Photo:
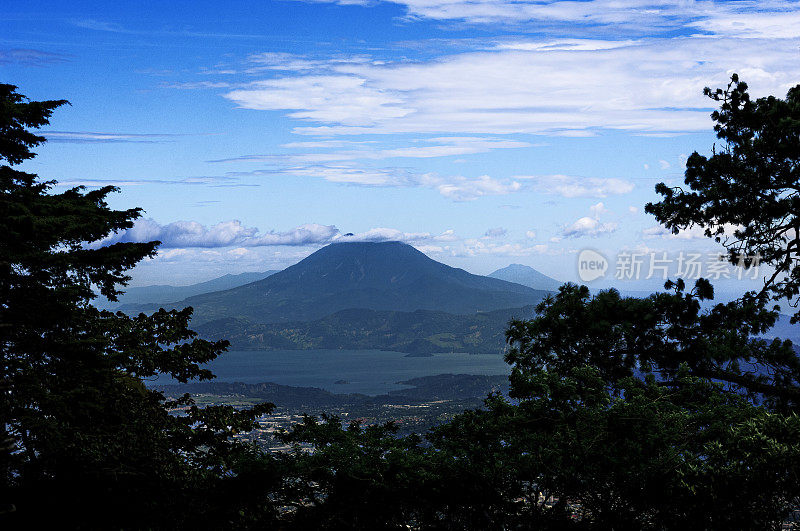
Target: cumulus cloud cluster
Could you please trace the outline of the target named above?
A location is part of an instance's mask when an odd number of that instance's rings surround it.
[[[227,247],[237,245],[248,247],[275,245],[297,246],[329,243],[339,232],[336,227],[316,224],[306,224],[285,232],[274,232],[259,233],[258,228],[245,226],[238,220],[224,221],[211,226],[206,226],[194,221],[178,221],[163,225],[151,219],[141,219],[136,221],[132,228],[116,233],[97,243],[96,245],[109,245],[115,243],[160,241],[162,249],[194,247],[204,248]]]
[[[489,228],[481,238],[461,238],[451,228],[440,233],[418,232],[407,232],[392,228],[378,227],[355,233],[344,233],[334,225],[305,224],[283,232],[273,231],[263,232],[254,227],[247,227],[237,220],[230,220],[207,226],[195,221],[179,221],[162,225],[151,219],[139,219],[132,228],[115,234],[92,245],[93,248],[121,242],[146,242],[157,240],[162,242],[156,260],[161,262],[180,263],[193,262],[224,263],[234,261],[241,263],[287,263],[302,259],[311,249],[338,242],[375,242],[398,241],[412,245],[421,251],[436,257],[472,257],[479,256],[516,257],[547,254],[560,254],[565,251],[532,241],[536,235],[529,230],[525,239],[517,241],[510,240],[508,231],[501,227]]]
[[[601,223],[598,219],[586,216],[580,218],[564,229],[563,236],[567,238],[572,238],[588,236],[596,236],[613,232],[617,229],[617,223]]]
[[[389,228],[375,228],[356,234],[351,233],[343,234],[335,225],[305,224],[284,232],[274,231],[260,232],[256,227],[246,227],[238,220],[225,221],[209,226],[193,221],[178,221],[166,224],[160,224],[151,219],[141,219],[136,221],[132,228],[114,234],[93,244],[93,248],[118,243],[161,241],[162,256],[170,257],[179,255],[188,248],[221,248],[239,246],[238,254],[244,254],[246,248],[274,246],[320,246],[339,241],[362,241],[369,242],[400,241],[408,243],[443,242],[455,241],[457,237],[452,229],[437,235],[426,233],[409,233]]]
[[[619,225],[615,222],[601,222],[600,217],[609,213],[603,202],[599,202],[589,208],[591,216],[582,217],[565,227],[561,235],[564,238],[594,237],[615,232]]]

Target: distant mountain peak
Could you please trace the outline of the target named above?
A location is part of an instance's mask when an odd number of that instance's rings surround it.
[[[515,263],[501,269],[497,270],[487,276],[516,283],[536,289],[552,291],[556,291],[563,283],[544,274],[529,266]]]
[[[94,303],[99,307],[105,309],[125,309],[145,305],[160,305],[176,302],[194,296],[233,288],[263,279],[277,272],[276,269],[262,272],[248,272],[236,274],[229,273],[206,281],[183,286],[163,285],[155,285],[124,288],[124,292],[119,298],[118,302],[111,302],[101,298]]]
[[[497,270],[500,271],[534,271],[540,273],[532,267],[525,265],[516,263],[512,263],[504,268]]]

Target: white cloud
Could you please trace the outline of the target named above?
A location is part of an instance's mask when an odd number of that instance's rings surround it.
[[[612,45],[602,45],[595,39],[573,39],[569,46],[560,41],[526,39],[485,50],[465,52],[414,63],[345,62],[332,57],[316,70],[273,74],[273,78],[254,82],[224,95],[242,108],[285,111],[288,116],[311,124],[295,128],[295,133],[320,135],[409,133],[492,134],[527,133],[577,136],[594,134],[597,130],[608,129],[651,134],[709,130],[709,113],[714,105],[702,95],[703,86],[724,84],[735,70],[750,84],[753,94],[782,94],[795,83],[800,73],[796,57],[796,43],[791,39],[692,36],[615,41]],[[453,8],[466,9],[519,5],[496,2],[449,3]],[[584,4],[599,5],[595,2],[560,2],[557,9],[563,13],[580,12]],[[612,8],[629,2],[606,2],[603,9],[624,17],[632,8]],[[556,9],[555,4],[548,4],[547,9]]]
[[[443,179],[436,177],[432,182],[440,181],[433,186],[438,190],[440,194],[455,201],[468,201],[476,199],[483,196],[492,195],[504,195],[519,191],[522,187],[520,183],[516,181],[500,180],[485,175],[476,178],[458,177],[454,177]]]
[[[343,235],[336,238],[336,241],[378,242],[397,241],[408,243],[431,241],[435,239],[428,233],[407,233],[396,229],[388,228],[374,228],[361,233]]]
[[[163,87],[184,90],[210,89],[229,88],[233,88],[234,85],[228,82],[204,81],[197,82],[188,82],[166,83],[162,85]]]
[[[594,237],[614,232],[617,230],[618,224],[615,222],[601,222],[600,217],[609,212],[602,201],[589,207],[591,215],[579,218],[574,222],[568,225],[562,230],[561,237],[565,238]]]
[[[602,198],[612,195],[619,195],[631,192],[634,187],[633,183],[622,179],[614,178],[585,178],[562,175],[548,175],[546,176],[515,176],[515,179],[524,179],[530,182],[535,189],[544,193],[559,195],[566,198],[583,197],[593,197]]]
[[[529,143],[521,141],[493,138],[459,137],[442,137],[425,139],[424,142],[434,144],[426,146],[414,146],[368,152],[355,153],[353,158],[380,158],[378,159],[403,157],[418,158],[426,158],[448,156],[460,156],[478,153],[484,153],[494,149],[522,148],[533,146]]]
[[[590,212],[592,216],[597,220],[600,216],[609,212],[605,206],[603,202],[598,202],[598,203],[590,207]]]
[[[121,242],[137,242],[162,241],[161,249],[184,248],[207,248],[228,247],[236,245],[247,247],[278,245],[299,246],[329,243],[339,232],[337,227],[313,224],[304,225],[285,232],[272,231],[260,234],[257,228],[243,226],[239,220],[226,221],[207,227],[195,221],[178,221],[162,225],[151,219],[138,219],[132,228],[112,235],[94,244],[93,247],[108,245]]]
[[[240,248],[231,249],[227,251],[228,255],[234,258],[239,258],[246,257],[253,252],[243,247],[238,247]]]
[[[158,252],[158,259],[165,261],[171,261],[178,260],[187,256],[192,253],[189,249],[166,249]]]
[[[450,242],[458,240],[458,238],[455,233],[454,229],[450,229],[445,231],[441,234],[437,236],[433,237],[433,240],[439,242]]]
[[[534,239],[537,237],[537,233],[535,231],[531,230],[527,231],[526,232],[526,238],[530,239]]]
[[[798,2],[778,2],[777,4],[784,9],[759,13],[752,10],[746,12],[720,13],[711,17],[692,22],[689,25],[717,35],[730,35],[745,38],[779,38],[788,39],[800,37],[800,12],[796,11],[800,8]]]
[[[342,234],[339,229],[331,225],[306,224],[284,232],[261,232],[254,228],[244,227],[239,221],[231,220],[208,227],[193,221],[183,221],[162,225],[149,219],[139,221],[132,229],[97,243],[94,247],[120,242],[142,242],[161,239],[164,243],[154,258],[143,261],[144,268],[155,262],[175,267],[201,263],[218,268],[228,267],[238,270],[272,267],[284,267],[307,256],[309,247],[313,249],[337,242],[373,242],[400,241],[413,246],[426,254],[459,257],[489,256],[510,257],[564,254],[562,250],[552,248],[546,244],[510,243],[499,240],[507,232],[500,227],[485,231],[492,237],[460,238],[452,228],[438,233],[402,231],[394,228],[378,227],[355,233]],[[558,242],[560,238],[552,238],[551,242]],[[528,231],[529,238],[533,238],[532,231]]]
[[[405,187],[425,187],[435,189],[442,195],[455,201],[470,201],[487,195],[505,195],[522,190],[522,186],[518,181],[506,179],[496,179],[487,175],[476,177],[454,176],[443,176],[433,173],[417,173],[405,168],[380,168],[376,169],[359,167],[348,164],[327,164],[319,165],[288,167],[273,171],[255,171],[249,173],[254,175],[271,174],[278,174],[320,178],[332,182],[368,186]]]
[[[617,229],[617,224],[612,222],[608,223],[602,223],[595,218],[589,217],[581,217],[573,223],[565,228],[563,232],[563,237],[568,238],[572,238],[590,236],[597,236],[613,232]]]
[[[379,149],[375,145],[377,141],[350,141],[326,140],[285,143],[282,147],[287,148],[325,149],[339,147],[358,147],[359,149],[286,154],[246,155],[231,158],[214,160],[209,162],[276,161],[299,163],[338,162],[356,160],[379,160],[395,158],[428,158],[452,156],[461,156],[488,152],[495,149],[503,149],[533,147],[532,143],[502,138],[461,136],[463,137],[440,137],[414,140],[399,147]]]
[[[508,23],[530,27],[542,31],[557,29],[562,32],[580,33],[587,28],[606,27],[607,31],[650,34],[690,28],[720,36],[732,35],[751,38],[770,36],[789,38],[800,36],[800,16],[797,12],[800,7],[797,2],[782,0],[715,2],[708,0],[590,0],[584,1],[552,0],[384,0],[404,7],[409,19],[430,19],[440,21],[463,21],[475,24],[489,24]],[[315,0],[346,5],[372,5],[380,2],[373,0]],[[596,46],[603,45],[601,40]]]
[[[339,148],[356,146],[375,143],[375,141],[364,141],[342,140],[319,140],[317,141],[310,141],[292,142],[280,145],[284,148],[300,149],[319,148]]]
[[[702,239],[706,239],[703,228],[696,226],[684,230],[680,230],[677,234],[673,234],[670,230],[662,226],[658,225],[643,230],[642,233],[643,238],[648,239],[656,238],[663,239],[678,239],[683,240]]]
[[[171,137],[177,137],[183,135],[151,133],[129,133],[85,131],[42,131],[42,134],[51,142],[76,143],[159,143],[168,141]]]
[[[468,257],[488,255],[493,256],[518,257],[542,254],[558,254],[558,252],[550,250],[547,245],[535,245],[531,246],[517,243],[500,243],[489,240],[481,239],[467,239],[460,246],[452,247],[448,249],[450,255]]]
[[[225,96],[243,108],[263,110],[291,110],[289,117],[324,122],[331,122],[348,126],[369,126],[384,120],[403,117],[413,111],[403,106],[404,100],[388,89],[375,88],[364,79],[346,75],[310,75],[306,76],[281,78],[253,82],[245,88],[228,92]]]
[[[411,186],[419,183],[424,177],[401,168],[370,169],[345,165],[315,165],[311,166],[285,168],[281,173],[301,176],[316,177],[332,182],[372,186]]]
[[[569,23],[638,27],[648,25],[655,28],[674,25],[670,19],[678,15],[688,16],[701,14],[707,2],[671,2],[648,0],[595,0],[584,2],[567,1],[563,0],[545,1],[522,0],[518,1],[483,0],[390,0],[394,3],[404,5],[410,17],[440,20],[464,20],[475,23],[520,22]],[[349,3],[354,0],[344,0]]]
[[[110,237],[107,243],[126,242],[143,242],[157,240],[161,241],[164,248],[183,247],[220,247],[229,246],[240,242],[256,234],[258,229],[245,227],[237,220],[224,221],[209,227],[204,226],[194,221],[178,221],[165,225],[161,225],[151,219],[139,219],[132,228]]]
[[[406,232],[391,228],[377,227],[362,232],[344,234],[334,225],[305,224],[284,232],[273,231],[261,232],[254,228],[245,227],[237,220],[225,221],[209,227],[193,221],[180,221],[162,225],[151,219],[139,219],[131,229],[113,235],[91,245],[91,249],[122,242],[147,242],[157,240],[162,242],[157,259],[163,261],[197,260],[218,262],[228,260],[257,260],[264,255],[256,253],[257,248],[319,247],[335,242],[359,241],[368,242],[400,241],[421,248],[435,249],[461,240],[452,228],[437,234],[425,232]]]
[[[645,239],[651,239],[655,238],[675,240],[690,240],[701,239],[712,240],[705,233],[705,228],[695,225],[685,229],[679,230],[677,234],[672,233],[672,231],[660,225],[656,225],[643,230],[641,235]],[[722,237],[730,237],[734,236],[736,231],[744,227],[730,224],[725,224],[723,227]]]
[[[334,237],[338,235],[339,231],[336,227],[331,225],[306,224],[285,232],[275,232],[273,231],[244,240],[244,244],[250,246],[261,246],[284,245],[296,246],[324,244],[331,241]]]
[[[659,165],[662,170],[670,169],[671,165],[668,161],[664,160],[659,160]]]

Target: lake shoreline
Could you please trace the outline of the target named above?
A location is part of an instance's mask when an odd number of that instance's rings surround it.
[[[239,350],[227,352],[205,366],[217,376],[211,381],[226,383],[239,382],[247,384],[270,382],[281,385],[320,389],[337,394],[362,394],[374,396],[408,387],[398,383],[416,378],[446,374],[459,374],[493,376],[510,374],[510,366],[503,361],[503,354],[481,355],[462,353],[442,353],[421,357],[400,352],[373,350],[287,350],[281,351]],[[148,382],[149,386],[171,385],[176,382],[164,374]]]

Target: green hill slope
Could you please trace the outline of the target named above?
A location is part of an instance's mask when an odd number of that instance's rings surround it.
[[[511,318],[530,318],[533,314],[533,306],[466,315],[455,315],[437,311],[421,310],[409,312],[380,311],[364,309],[344,310],[315,321],[288,323],[255,323],[243,318],[227,318],[210,322],[196,328],[203,337],[211,339],[229,339],[233,350],[373,349],[405,352],[415,355],[426,355],[439,352],[500,353],[505,348],[505,331]]]

